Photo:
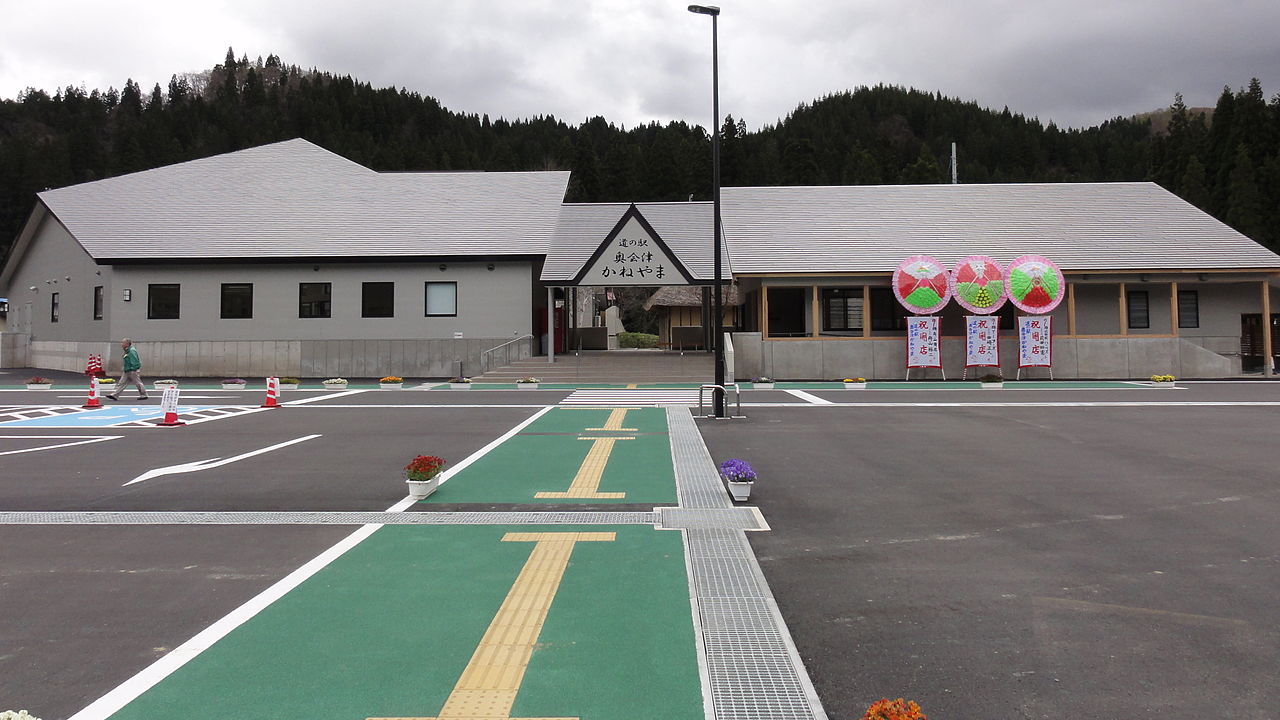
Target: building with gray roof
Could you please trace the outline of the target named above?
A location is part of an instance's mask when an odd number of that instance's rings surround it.
[[[443,376],[481,371],[494,362],[496,347],[505,359],[563,348],[562,325],[579,320],[555,310],[581,286],[696,287],[711,283],[712,205],[704,202],[565,204],[569,172],[382,173],[370,170],[303,140],[292,140],[41,193],[0,274],[0,291],[9,297],[9,348],[3,364],[81,370],[89,353],[111,357],[114,340],[136,338],[152,375]],[[1054,374],[1059,377],[1231,376],[1269,368],[1280,257],[1152,183],[1042,184],[723,188],[724,272],[739,299],[729,314],[738,374],[792,378],[903,377],[905,311],[892,296],[889,277],[906,256],[929,254],[947,265],[978,253],[1005,263],[1026,253],[1050,257],[1064,272],[1067,299],[1054,312]],[[963,311],[953,305],[940,311],[944,367],[963,367]],[[1009,346],[1015,310],[1002,311]],[[1013,374],[1015,353],[1006,351],[1005,373]]]

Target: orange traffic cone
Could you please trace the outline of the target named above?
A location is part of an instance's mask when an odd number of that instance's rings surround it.
[[[177,388],[171,387],[164,391],[162,398],[161,406],[165,413],[161,422],[156,425],[160,427],[171,427],[182,426],[187,423],[178,419],[178,415],[176,411],[178,403],[179,391]]]
[[[267,389],[267,395],[265,401],[260,407],[265,408],[281,408],[282,406],[277,402],[279,391],[279,379],[275,377],[266,377]]]
[[[164,427],[169,427],[182,426],[186,424],[184,421],[180,421],[176,412],[176,410],[167,410],[161,422],[157,423],[157,426]]]
[[[99,390],[98,379],[95,375],[91,380],[88,397],[86,403],[81,407],[85,409],[94,409],[103,407],[99,395]]]

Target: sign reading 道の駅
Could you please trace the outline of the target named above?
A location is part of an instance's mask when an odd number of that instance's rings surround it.
[[[623,216],[605,240],[586,263],[575,279],[575,284],[587,286],[617,286],[624,285],[655,286],[692,284],[693,279],[684,266],[633,204]]]

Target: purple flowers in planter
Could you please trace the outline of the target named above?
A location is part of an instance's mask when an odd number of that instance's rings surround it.
[[[757,477],[756,471],[752,467],[747,461],[739,459],[728,459],[719,466],[719,471],[726,480],[732,482],[754,482]]]

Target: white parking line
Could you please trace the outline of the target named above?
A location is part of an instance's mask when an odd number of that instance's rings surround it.
[[[834,404],[833,402],[801,390],[793,389],[786,389],[785,392],[809,403],[817,405],[827,405]]]
[[[13,439],[74,439],[78,441],[45,446],[0,452],[0,455],[5,455],[34,452],[72,446],[102,442],[120,438],[124,436],[94,436],[72,435],[7,435],[0,436],[0,440]]]

